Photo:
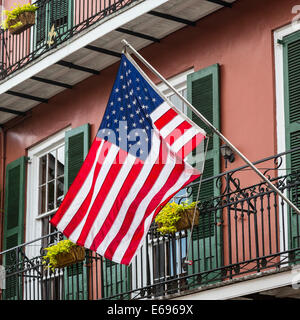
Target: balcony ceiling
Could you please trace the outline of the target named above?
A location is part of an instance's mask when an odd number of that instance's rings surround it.
[[[143,48],[154,42],[162,39],[173,32],[180,29],[185,26],[190,22],[195,22],[217,10],[222,9],[223,5],[218,4],[219,0],[188,0],[184,1],[180,0],[170,0],[151,11],[134,17],[118,29],[108,32],[97,39],[92,41],[87,46],[86,42],[82,47],[78,46],[72,54],[66,55],[63,58],[64,63],[54,63],[43,69],[37,70],[36,77],[59,82],[71,87],[61,86],[41,82],[37,79],[28,78],[20,81],[16,81],[18,84],[9,88],[0,94],[0,125],[5,124],[9,120],[19,115],[15,113],[19,112],[24,113],[23,116],[29,110],[42,102],[47,103],[47,100],[64,90],[69,90],[74,85],[91,76],[93,71],[100,71],[119,60],[118,54],[122,52],[121,40],[125,39],[130,43],[138,50]],[[23,72],[23,68],[0,82],[0,88],[5,85],[6,80],[12,79]],[[116,57],[109,52],[105,53],[96,51],[94,47],[108,50],[117,53]],[[69,67],[75,65],[91,69],[89,72]],[[182,22],[171,20],[171,16],[187,20]],[[126,33],[125,34],[123,29],[133,31],[135,35]],[[226,0],[227,3],[232,3],[236,0]],[[159,13],[167,14],[168,16],[161,17]],[[73,43],[72,37],[67,44]],[[33,61],[29,66],[38,62]],[[23,96],[17,96],[20,92]],[[14,113],[8,112],[12,109]],[[66,64],[71,62],[73,65]],[[144,38],[145,34],[148,39]]]

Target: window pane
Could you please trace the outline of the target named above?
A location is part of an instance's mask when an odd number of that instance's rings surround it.
[[[59,177],[57,181],[56,194],[56,207],[60,207],[59,206],[62,200],[64,193],[64,177],[60,177],[60,179]]]
[[[56,150],[48,154],[48,181],[50,181],[54,179],[55,177],[55,170]]]
[[[54,181],[48,183],[48,202],[47,211],[53,210],[54,208]]]
[[[44,213],[46,209],[45,207],[46,191],[46,187],[44,184],[43,186],[39,187],[39,214],[40,214]]]
[[[182,100],[176,95],[174,93],[173,95],[169,97],[169,98],[172,103],[178,110],[183,111],[183,104]]]
[[[164,243],[160,244],[158,244],[154,246],[154,279],[157,280],[163,277],[164,277],[165,269],[165,256]]]
[[[58,177],[64,174],[64,166],[65,160],[64,155],[65,157],[64,147],[60,147],[57,151],[57,177]]]
[[[46,158],[47,156],[45,155],[39,159],[39,175],[40,173],[39,180],[39,185],[47,183],[46,182]]]

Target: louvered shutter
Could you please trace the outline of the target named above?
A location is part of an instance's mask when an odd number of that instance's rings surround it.
[[[103,258],[102,261],[101,275],[102,279],[102,298],[109,298],[118,300],[123,299],[125,300],[130,299],[130,295],[122,296],[122,294],[131,290],[131,266],[128,266],[116,263],[107,259]],[[115,297],[116,298],[110,298]]]
[[[51,27],[53,23],[55,27],[55,28],[60,27],[68,23],[68,14],[69,4],[67,4],[71,1],[65,0],[56,0],[51,2]]]
[[[216,64],[189,75],[187,80],[188,86],[188,98],[192,105],[198,109],[204,117],[218,129],[220,128],[219,101],[219,66]],[[219,138],[215,135],[213,135],[209,140],[208,151],[206,157],[205,165],[202,179],[204,180],[220,173],[220,145]],[[216,186],[214,180],[202,181],[199,200],[205,202],[219,195],[219,190]],[[205,130],[208,134],[212,134],[211,130],[194,114],[190,114],[191,119],[198,125]],[[193,202],[197,200],[198,185],[193,188],[192,195]],[[203,217],[200,217],[200,225],[202,220],[207,223],[209,221]],[[201,152],[196,149],[192,154],[197,157],[197,152]]]
[[[43,45],[46,39],[47,27],[47,22],[46,24],[47,18],[47,12],[48,4],[46,3],[41,2],[37,11],[36,12],[36,22],[34,27],[35,29],[35,34],[36,40],[35,38],[35,43],[37,47]]]
[[[286,143],[286,149],[288,150],[300,147],[300,32],[296,32],[288,36],[283,39],[284,72],[285,110],[285,121]],[[292,210],[289,211],[291,215],[290,224],[290,248],[300,247],[300,230],[299,232],[300,219],[299,215]],[[287,166],[289,172],[300,171],[300,150],[287,155]],[[288,195],[292,202],[296,204],[296,206],[300,207],[300,187],[294,184],[294,179],[292,176],[292,188],[288,190]]]
[[[79,171],[80,168],[88,152],[89,148],[89,143],[90,135],[89,130],[89,126],[90,125],[86,124],[80,127],[67,131],[65,137],[65,181],[65,193],[69,189]]]
[[[6,250],[14,247],[24,242],[24,211],[25,189],[25,168],[26,158],[22,157],[6,165],[6,172],[5,197],[4,226],[3,249]],[[6,269],[6,288],[4,292],[5,299],[21,299],[22,292],[21,289],[21,278],[17,275],[12,275],[17,271],[19,259],[19,251],[17,250],[4,255],[4,265]]]
[[[221,231],[217,224],[220,213],[214,210],[212,199],[219,195],[219,189],[216,187],[215,180],[202,181],[199,199],[202,204],[203,210],[200,210],[199,225],[194,227],[192,238],[192,249],[189,258],[194,261],[193,265],[188,267],[188,273],[195,273],[214,268],[220,265],[221,247]],[[220,129],[219,83],[219,65],[216,64],[209,67],[188,75],[187,82],[187,89],[188,99],[201,113],[204,117],[218,129]],[[208,148],[203,175],[204,180],[220,173],[220,144],[219,139],[216,135],[212,135],[209,140]],[[209,134],[212,134],[211,130],[194,114],[189,114],[192,120],[202,128]],[[198,185],[192,189],[192,200],[197,201]],[[197,156],[198,152],[203,152],[203,150],[196,150],[193,155],[196,156],[196,167],[200,167],[197,161]],[[197,281],[196,279],[190,279],[191,283]],[[209,277],[216,276],[211,274]]]
[[[89,149],[90,135],[90,131],[89,124],[86,124],[77,128],[67,131],[65,135],[65,194],[76,177],[87,154]],[[78,300],[87,299],[87,272],[84,261],[67,267],[65,274],[65,300]]]

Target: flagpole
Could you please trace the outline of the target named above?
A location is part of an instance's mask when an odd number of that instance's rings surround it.
[[[300,210],[277,188],[273,184],[270,180],[265,177],[251,162],[251,161],[246,158],[227,138],[223,136],[221,132],[210,123],[195,107],[176,90],[160,73],[141,56],[124,38],[121,42],[124,46],[129,48],[140,61],[149,69],[161,80],[189,107],[207,126],[237,154],[270,186],[270,188],[280,196],[281,196],[284,201],[300,215]]]

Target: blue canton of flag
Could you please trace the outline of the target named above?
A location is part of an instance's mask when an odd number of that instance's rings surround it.
[[[124,150],[143,160],[147,158],[151,148],[151,137],[154,127],[150,116],[153,111],[163,103],[163,100],[144,78],[143,78],[131,63],[123,55],[123,57],[111,95],[99,130],[97,136],[117,145]]]

